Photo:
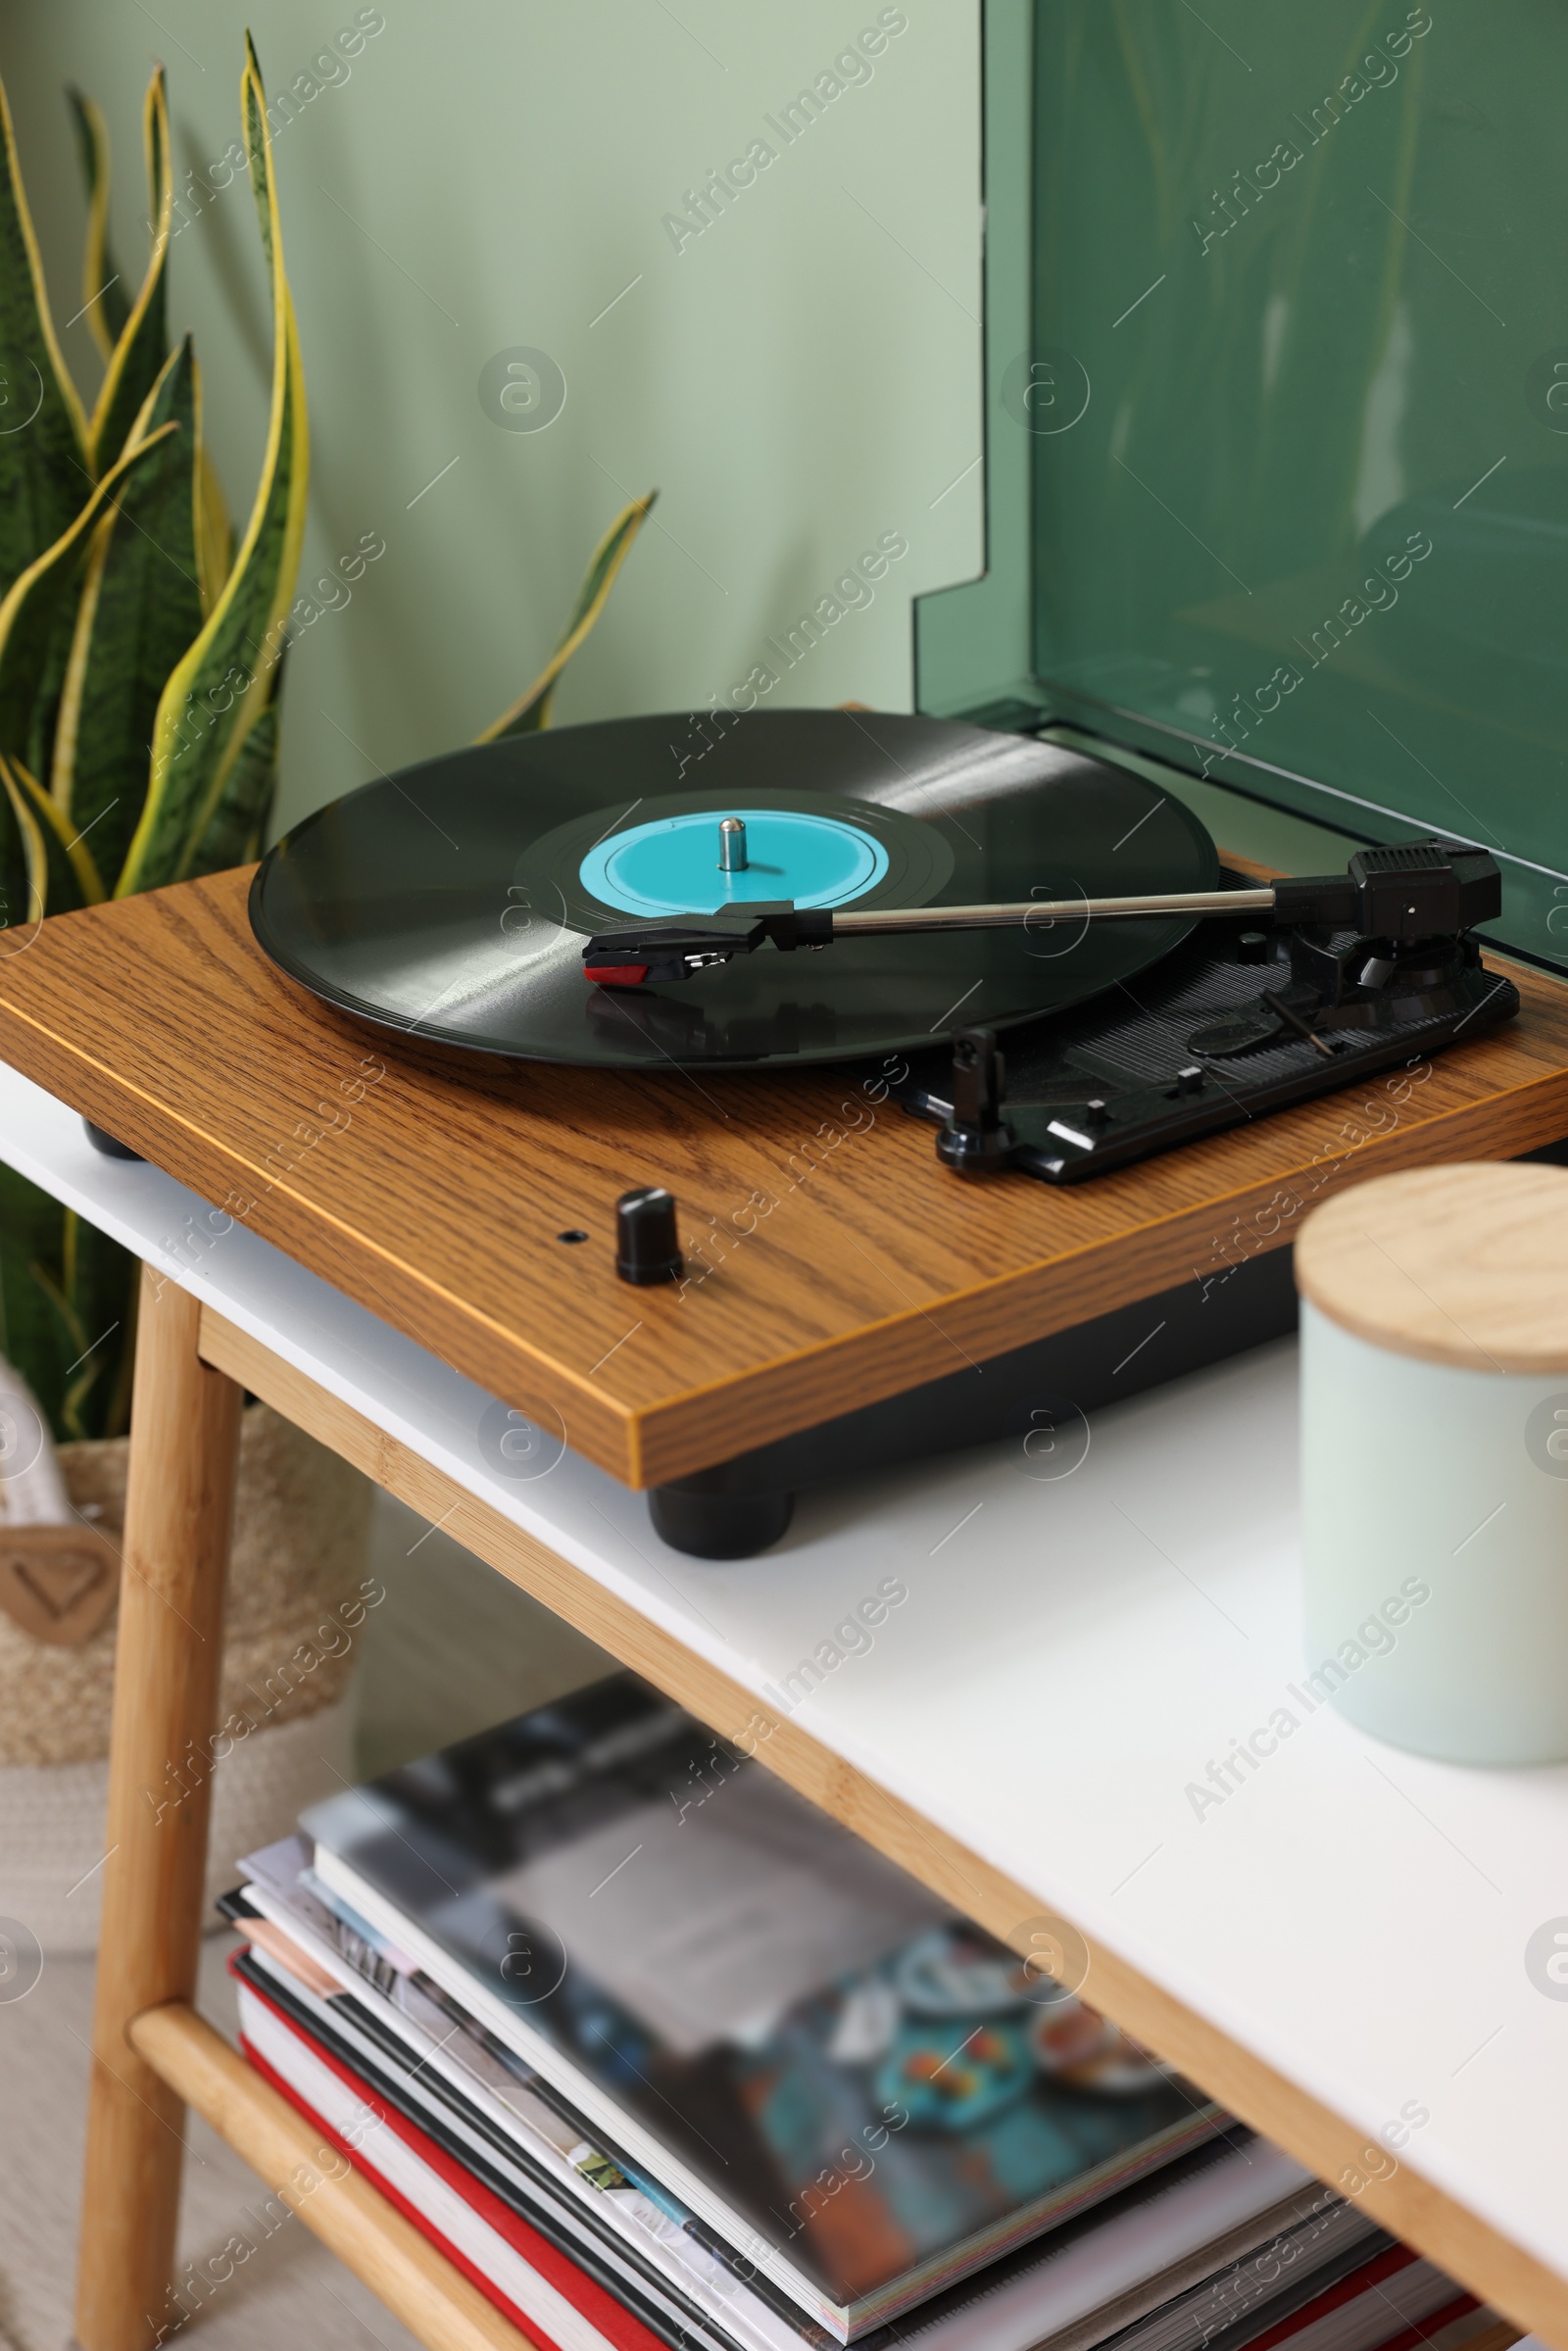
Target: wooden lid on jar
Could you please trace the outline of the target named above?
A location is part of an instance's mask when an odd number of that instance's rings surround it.
[[[1366,1181],[1314,1210],[1304,1222],[1294,1251],[1297,1288],[1312,1305],[1353,1335],[1388,1350],[1464,1369],[1543,1376],[1568,1375],[1568,1168],[1516,1162],[1464,1164],[1397,1173]]]

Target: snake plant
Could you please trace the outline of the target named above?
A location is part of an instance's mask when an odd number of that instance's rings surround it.
[[[174,184],[165,76],[155,70],[143,108],[152,251],[134,297],[112,256],[108,227],[110,150],[100,107],[70,93],[89,202],[81,300],[104,368],[90,408],[74,385],[56,338],[3,86],[0,100],[0,957],[27,951],[44,916],[220,869],[258,855],[272,806],[278,738],[278,696],[290,633],[317,610],[294,593],[306,520],[309,438],[299,338],[285,271],[265,88],[248,34],[240,89],[243,142],[270,289],[272,355],[269,428],[255,500],[237,547],[203,438],[201,376],[189,336],[170,348],[166,312]],[[60,1439],[119,1434],[128,1418],[135,1266],[122,1250],[0,1163],[0,1354],[22,1371]],[[626,507],[597,549],[562,638],[543,673],[480,740],[543,727],[561,672],[596,620],[652,498]]]

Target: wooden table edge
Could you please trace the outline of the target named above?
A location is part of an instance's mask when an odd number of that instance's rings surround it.
[[[788,1718],[760,1706],[755,1695],[595,1580],[206,1305],[197,1342],[201,1358],[317,1438],[546,1606],[1006,1943],[1024,1952],[1043,1909],[1039,1898]],[[1340,2192],[1356,2195],[1381,2226],[1407,2241],[1526,2330],[1568,2347],[1568,2280],[1358,2129],[1110,1950],[1095,1944],[1085,1990],[1095,2004],[1253,2128],[1275,2141]]]
[[[627,1414],[631,1475],[600,1462],[635,1488],[662,1484],[815,1425],[808,1399],[823,1365],[842,1349],[855,1351],[858,1395],[864,1403],[886,1400],[955,1369],[966,1346],[984,1360],[1179,1286],[1204,1272],[1194,1260],[1194,1245],[1224,1215],[1235,1221],[1258,1216],[1311,1169],[1310,1164],[1239,1185],[1193,1207],[1179,1207],[1136,1232],[1085,1243],[1059,1257],[957,1290],[923,1306],[909,1305],[872,1325]],[[1508,1157],[1560,1141],[1568,1131],[1568,1067],[1347,1149],[1327,1161],[1323,1197],[1348,1175],[1353,1181],[1429,1163],[1438,1132],[1479,1158]],[[1259,1255],[1293,1243],[1296,1219],[1290,1217],[1269,1235],[1258,1229],[1249,1254]],[[1496,1149],[1501,1104],[1504,1149]]]
[[[1171,1288],[1194,1276],[1194,1254],[1218,1268],[1217,1211],[1244,1228],[1311,1168],[1266,1174],[1193,1207],[1181,1206],[1137,1232],[1087,1243],[1060,1258],[970,1285],[925,1306],[910,1304],[872,1325],[639,1409],[622,1403],[569,1367],[535,1361],[504,1333],[498,1338],[518,1368],[503,1399],[525,1410],[560,1412],[557,1395],[566,1389],[573,1413],[566,1435],[574,1450],[633,1489],[666,1483],[820,1423],[823,1369],[847,1348],[857,1355],[857,1395],[866,1404],[895,1396],[976,1359],[984,1360]],[[1318,1190],[1429,1160],[1437,1131],[1446,1130],[1449,1148],[1491,1158],[1539,1148],[1568,1132],[1568,1069],[1546,1069],[1535,1080],[1349,1146],[1323,1160]],[[13,1020],[47,1042],[84,1082],[64,1098],[74,1110],[116,1129],[128,1096],[144,1106],[146,1124],[121,1137],[157,1161],[157,1145],[172,1131],[189,1137],[196,1151],[226,1164],[241,1185],[254,1179],[244,1160],[26,1013],[0,999],[0,1029]],[[1290,1220],[1250,1237],[1247,1254],[1289,1245],[1294,1229]],[[385,1311],[362,1294],[377,1286],[366,1276],[357,1293],[371,1311]],[[386,1280],[401,1286],[405,1269],[382,1265]],[[301,1212],[319,1220],[324,1212],[301,1200]],[[410,1274],[428,1295],[437,1287]]]
[[[377,2297],[430,2351],[539,2351],[534,2339],[522,2332],[410,2220],[187,2003],[174,2000],[142,2012],[126,2027],[135,2053],[253,2169],[268,2186]]]

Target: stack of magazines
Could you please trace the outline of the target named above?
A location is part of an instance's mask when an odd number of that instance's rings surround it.
[[[619,1674],[313,1809],[295,1837],[252,1855],[224,1912],[249,1939],[235,1957],[243,2046],[250,2062],[544,2351],[1195,2351],[1206,2344],[1344,2351],[1494,2351],[1494,2316],[1119,2032],[632,1676]]]

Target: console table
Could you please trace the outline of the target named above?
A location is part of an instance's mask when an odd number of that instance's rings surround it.
[[[929,1137],[850,1138],[785,1233],[748,1237],[693,1301],[617,1288],[601,1262],[609,1202],[627,1182],[663,1179],[717,1220],[738,1178],[770,1164],[760,1079],[620,1084],[617,1149],[578,1117],[565,1072],[449,1073],[416,1044],[387,1047],[302,1001],[258,958],[243,925],[242,877],[225,876],[57,921],[0,965],[0,1154],[145,1259],[114,1732],[92,2113],[77,2332],[84,2351],[145,2351],[172,2271],[182,2105],[193,2104],[425,2343],[449,2351],[524,2339],[360,2177],[328,2178],[311,2131],[192,2007],[208,1787],[157,1817],[140,1792],[212,1731],[238,1402],[248,1389],[306,1428],[1016,1948],[1056,1950],[1096,2004],[1522,2326],[1568,2348],[1568,2012],[1526,1975],[1527,1940],[1567,1905],[1568,1768],[1488,1773],[1381,1749],[1304,1692],[1296,1602],[1294,1349],[1285,1342],[1099,1415],[1076,1459],[1013,1445],[956,1455],[804,1498],[792,1535],[762,1558],[716,1566],[663,1548],[629,1485],[689,1468],[858,1400],[1073,1320],[1076,1286],[1134,1197],[1121,1178],[1071,1203],[1023,1185],[985,1195],[956,1244],[906,1224],[890,1171]],[[1504,1037],[1439,1063],[1419,1114],[1353,1147],[1366,1173],[1430,1153],[1506,1156],[1568,1132],[1568,1055],[1561,991],[1523,974],[1528,1017]],[[1191,1263],[1197,1146],[1123,1256],[1147,1295]],[[1320,1102],[1247,1136],[1233,1201],[1249,1219],[1330,1123]],[[900,1589],[868,1646],[832,1638],[862,1598]],[[107,1160],[90,1150],[81,1111],[161,1164]],[[820,1074],[782,1082],[804,1117],[843,1084]],[[497,1445],[512,1406],[535,1416],[525,1446]],[[507,1145],[531,1141],[509,1196]],[[593,1224],[600,1253],[557,1237]]]

